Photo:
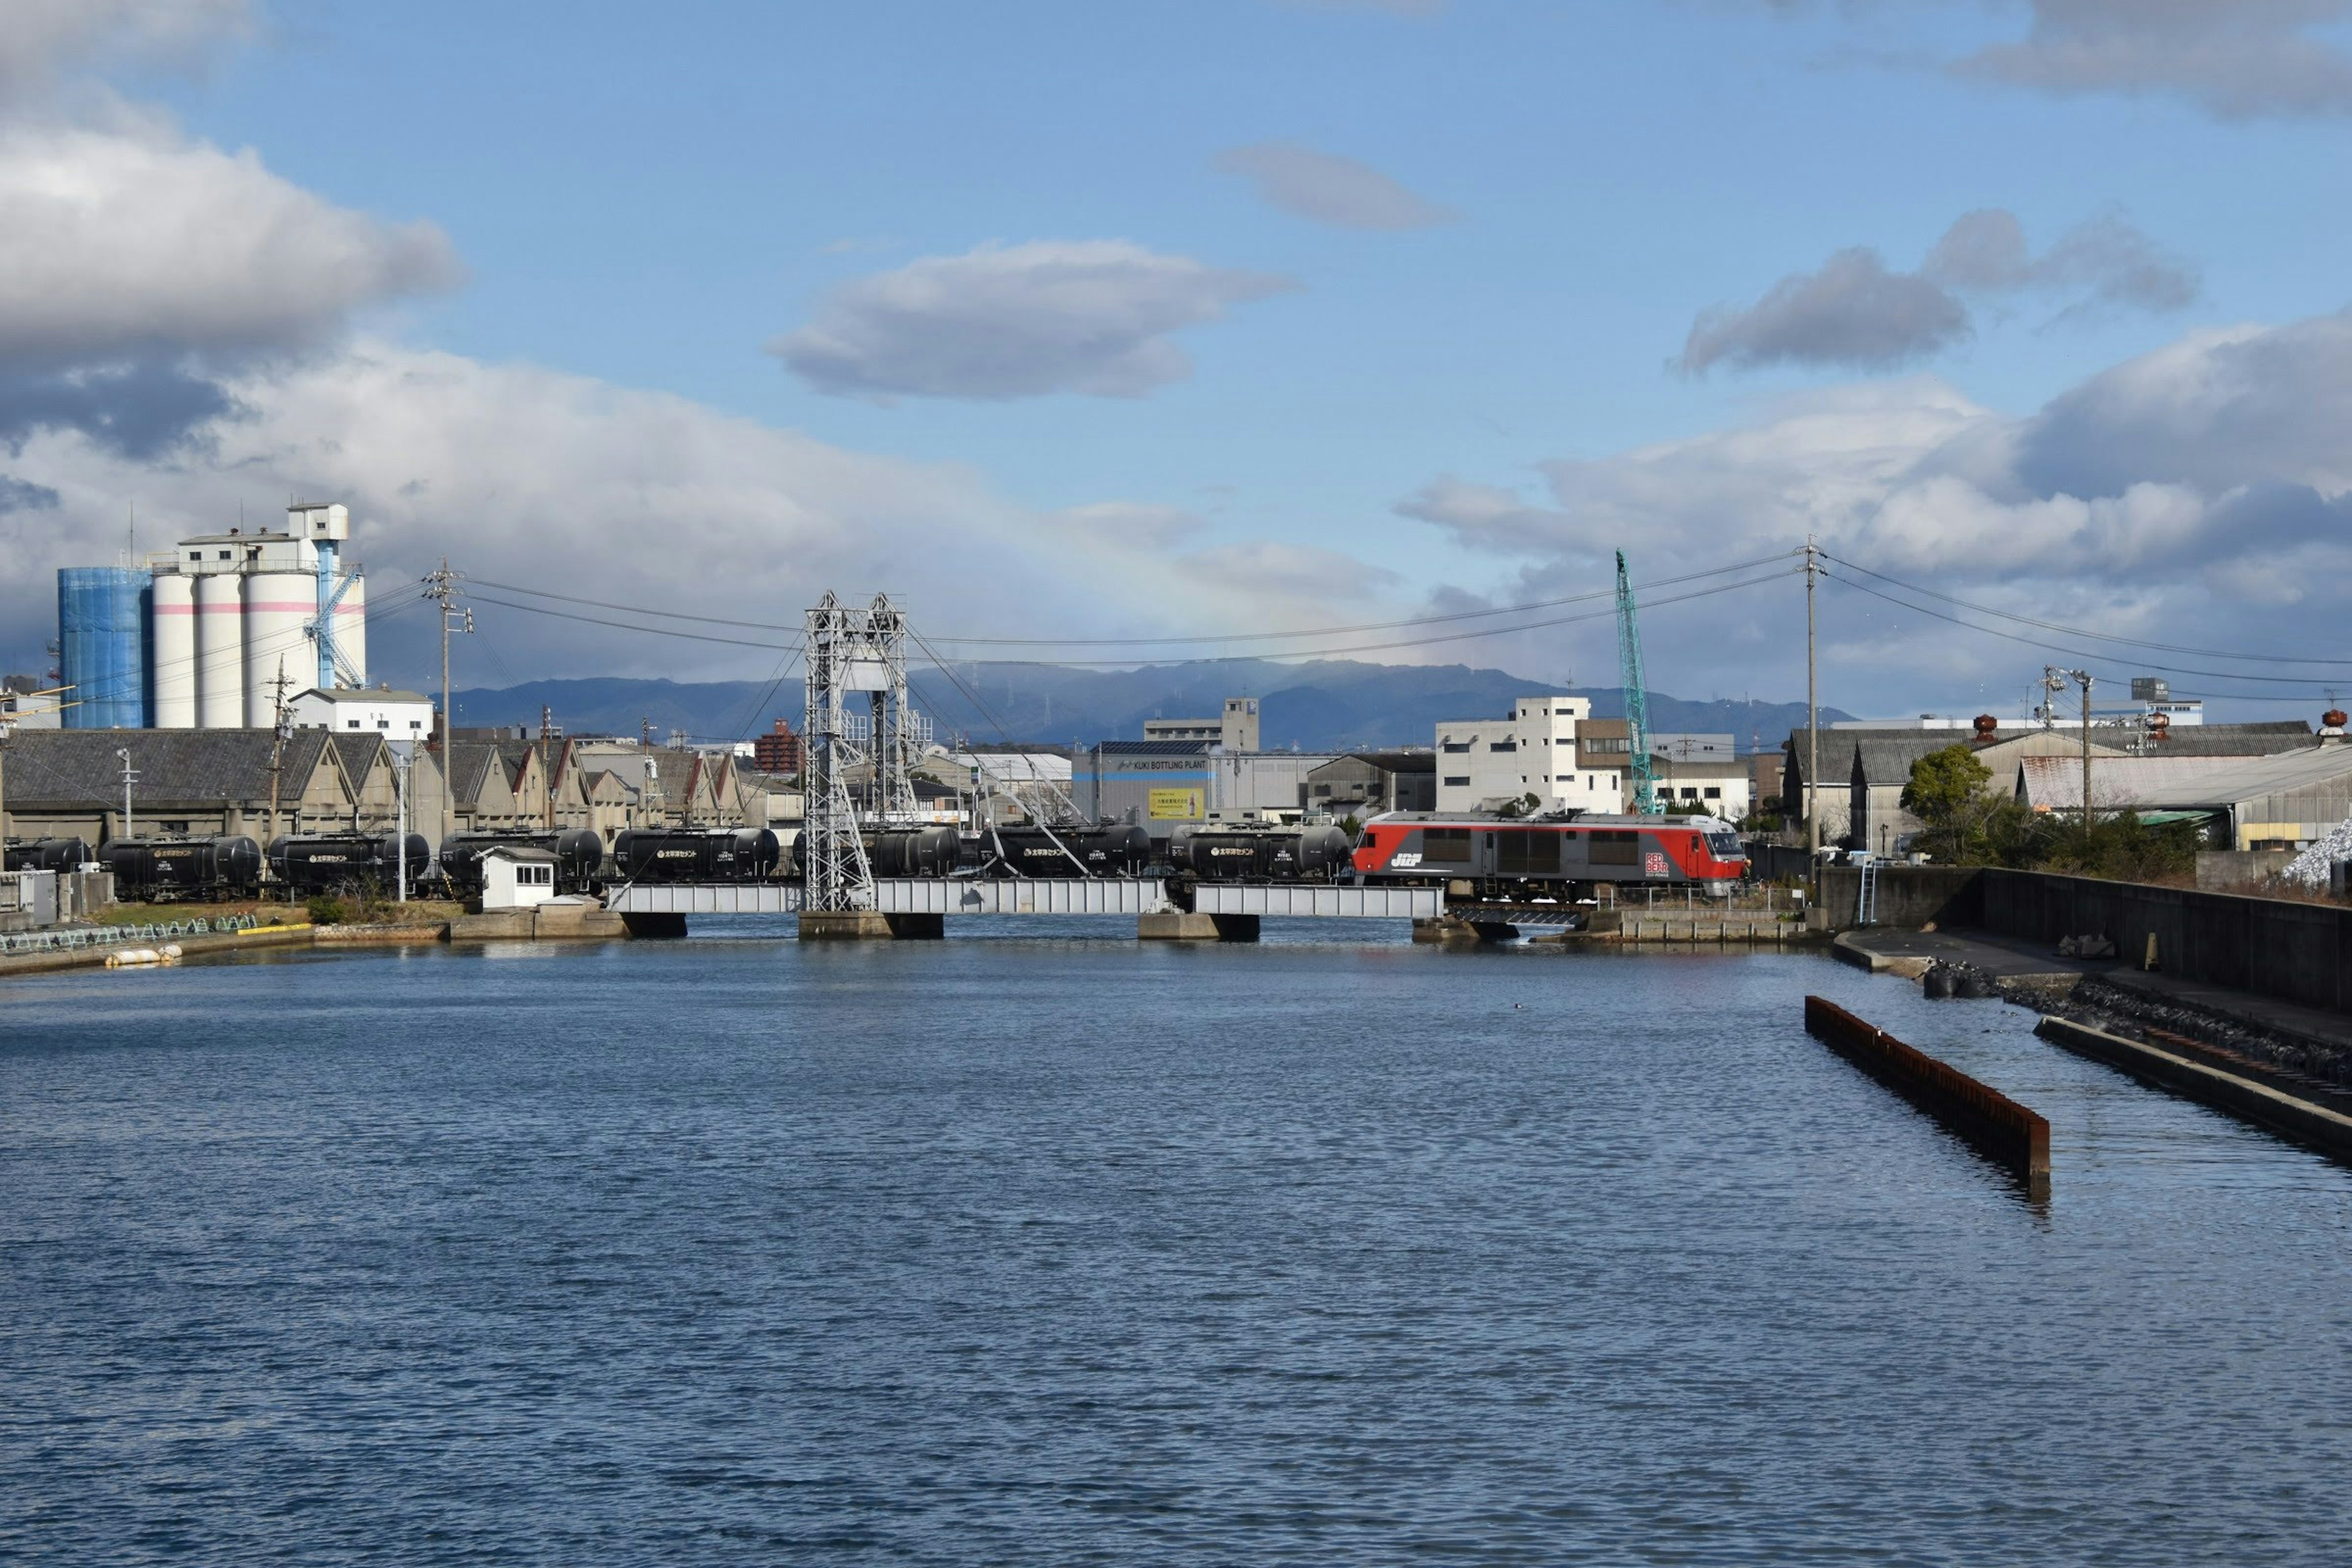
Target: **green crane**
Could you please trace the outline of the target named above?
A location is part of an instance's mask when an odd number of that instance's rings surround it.
[[[1658,811],[1649,740],[1649,727],[1646,710],[1646,685],[1633,597],[1623,552],[1616,552],[1616,601],[1624,706],[1629,730],[1629,770],[1635,813],[1646,815]]]

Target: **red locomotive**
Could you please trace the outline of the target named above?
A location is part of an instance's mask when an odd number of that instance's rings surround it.
[[[1457,896],[1575,898],[1599,883],[1665,885],[1701,884],[1709,894],[1722,896],[1748,873],[1748,860],[1738,836],[1728,824],[1712,817],[1560,814],[1526,819],[1475,814],[1400,813],[1377,816],[1365,826],[1351,860],[1359,879],[1370,883],[1448,886]]]

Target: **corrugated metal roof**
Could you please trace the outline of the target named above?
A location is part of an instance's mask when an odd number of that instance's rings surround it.
[[[2265,797],[2352,779],[2352,745],[2310,746],[2301,751],[2247,762],[2198,774],[2150,791],[2133,804],[2172,808],[2231,807]],[[2093,789],[2095,798],[2102,791],[2095,769]]]
[[[2178,786],[2194,787],[2206,776],[2244,766],[2245,759],[2224,756],[2094,756],[2092,791],[2095,805],[2119,807],[2144,804],[2156,793]],[[2081,810],[2083,769],[2079,756],[2050,755],[2023,757],[2019,763],[2017,796],[2027,805],[2056,810]]]

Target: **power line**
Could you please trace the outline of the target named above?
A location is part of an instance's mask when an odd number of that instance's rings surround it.
[[[1160,637],[1041,638],[942,637],[938,641],[950,645],[1097,647],[1193,645],[1286,639],[1344,635],[1512,615],[1613,597],[1613,588],[1518,605],[1349,626],[1283,632],[1171,636]],[[1782,553],[1640,584],[1639,592],[1746,571],[1788,558]]]
[[[1998,628],[1979,626],[1895,596],[1864,584],[1824,573],[1827,580],[1895,605],[1983,635],[2084,660],[2086,666],[2105,660],[2108,656],[2044,641]],[[2234,700],[2308,702],[2321,685],[2316,679],[2269,678],[2233,672],[2189,669],[2158,665],[2143,665],[2139,668],[2230,680],[2249,680],[2303,688],[2305,695],[2292,697],[2228,691],[2182,692],[2183,697],[2199,695]],[[2105,677],[2113,682],[2117,679],[2109,669]]]
[[[1612,597],[1613,589],[1504,606],[1409,617],[1389,621],[1276,632],[1185,635],[1149,637],[940,637],[936,642],[950,646],[1057,647],[1150,647],[1300,639],[1430,626],[1525,613]],[[530,587],[472,579],[476,584],[502,592],[628,614],[729,626],[799,634],[798,626],[732,619],[567,595]],[[1642,584],[1637,593],[1743,572],[1787,559],[1789,552]]]
[[[1448,633],[1433,637],[1318,648],[1273,650],[1262,653],[1187,656],[1181,662],[1201,664],[1252,662],[1265,659],[1291,659],[1332,658],[1503,637],[1614,616],[1614,605],[1596,610],[1505,626]],[[1140,662],[1136,656],[1087,659],[1025,658],[963,659],[956,662],[972,666],[1080,668],[1127,668]],[[1750,579],[1645,601],[1648,605],[1660,606],[1743,590],[1801,574],[1802,568],[1792,567]]]
[[[2157,651],[2265,663],[2352,666],[2352,659],[2309,658],[2264,653],[2244,653],[2155,642],[2093,631],[2046,621],[1969,601],[1898,579],[1822,552],[1823,556],[1848,569],[1909,591],[1962,608],[2053,632]]]
[[[1424,637],[1317,648],[1275,650],[1269,653],[1192,656],[1184,663],[1239,663],[1270,658],[1328,658],[1508,636],[1612,616],[1614,607],[1504,626],[1476,628]],[[774,650],[797,651],[802,645],[768,643],[605,619],[557,609],[473,595],[472,601],[551,617],[679,639]],[[963,664],[992,667],[1124,668],[1150,660],[1129,656],[1087,659],[1009,658],[957,660]],[[1793,567],[1748,579],[1648,601],[1654,605],[1664,605],[1756,586],[1799,574]]]

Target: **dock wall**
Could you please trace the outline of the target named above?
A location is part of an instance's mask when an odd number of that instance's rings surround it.
[[[2053,947],[2063,937],[2090,934],[2107,936],[2128,961],[2143,960],[2153,935],[2159,969],[2180,977],[2314,1006],[2352,1012],[2352,908],[2023,870],[1890,866],[1879,869],[1878,924],[1892,926],[1961,926]],[[1835,867],[1823,871],[1821,910],[1838,929],[1853,926],[1859,870]]]

